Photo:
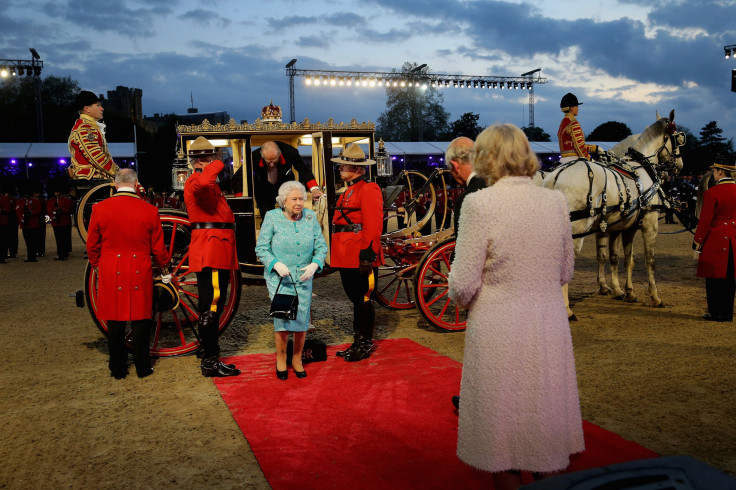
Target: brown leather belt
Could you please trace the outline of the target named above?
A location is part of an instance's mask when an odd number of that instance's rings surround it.
[[[332,227],[332,233],[346,232],[350,232],[357,233],[362,230],[362,224],[341,225],[337,225],[333,224]]]
[[[196,223],[191,223],[191,227],[193,230],[202,229],[230,229],[235,230],[235,223],[219,222],[198,222]]]

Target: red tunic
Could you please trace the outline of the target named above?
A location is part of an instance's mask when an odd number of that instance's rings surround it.
[[[594,145],[587,145],[585,142],[585,136],[579,123],[571,112],[566,114],[562,121],[558,130],[558,138],[561,157],[579,157],[591,160],[589,152],[594,149]]]
[[[13,205],[11,198],[8,196],[0,194],[0,226],[4,226],[9,225],[11,221],[10,218],[11,213],[15,213],[16,211]],[[1,259],[5,257],[0,258]]]
[[[723,179],[716,185],[705,192],[703,199],[703,204],[698,224],[694,237],[695,248],[701,251],[698,262],[697,276],[711,278],[726,278],[729,244],[733,249],[734,258],[736,263],[736,185],[732,179]]]
[[[61,196],[52,198],[47,201],[47,214],[50,218],[52,227],[63,226],[69,226],[73,223],[71,217],[74,211],[74,201],[70,198],[66,196]]]
[[[20,228],[23,229],[29,229],[40,228],[41,224],[43,221],[43,207],[40,199],[36,198],[21,198],[16,203],[16,214]]]
[[[152,257],[158,267],[167,265],[169,258],[164,243],[163,232],[157,209],[141,200],[134,193],[121,192],[93,206],[86,245],[90,264],[98,269],[98,299],[97,318],[103,320],[128,321],[150,319],[152,315],[152,295],[153,291],[152,268]]]
[[[184,199],[188,215],[191,223],[204,223],[209,222],[234,224],[234,216],[216,181],[218,173],[223,170],[224,166],[223,162],[216,160],[209,164],[200,172],[194,172],[185,183],[184,192]],[[206,267],[225,270],[238,270],[239,266],[237,254],[234,229],[193,229],[189,250],[189,272],[199,272]]]
[[[73,179],[112,179],[118,169],[110,154],[105,138],[94,118],[83,113],[73,127],[68,140],[68,146],[71,157],[71,173]]]
[[[383,197],[380,187],[375,183],[361,179],[348,187],[338,198],[336,209],[333,219],[333,225],[361,224],[362,229],[356,233],[351,231],[333,233],[331,238],[330,255],[330,266],[337,268],[358,268],[360,251],[369,247],[376,253],[377,257],[373,263],[374,267],[384,265],[384,258],[380,240],[383,221]]]

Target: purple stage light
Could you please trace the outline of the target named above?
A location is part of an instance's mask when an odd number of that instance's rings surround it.
[[[60,158],[58,162],[60,164],[58,165],[62,165],[66,164],[66,160],[62,158]]]
[[[16,159],[12,159],[11,158],[10,163],[14,165],[17,164],[17,160]]]

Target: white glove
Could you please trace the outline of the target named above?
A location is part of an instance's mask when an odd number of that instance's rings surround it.
[[[700,254],[702,252],[698,251],[693,251],[693,257],[695,260],[699,260]]]
[[[303,282],[308,280],[312,278],[319,267],[317,263],[312,262],[304,268],[298,269],[305,272],[300,276],[299,280]]]
[[[281,262],[276,262],[273,267],[273,271],[274,269],[280,276],[281,277],[285,277],[289,275],[289,270],[287,266]]]
[[[161,276],[162,283],[167,284],[169,284],[171,281],[172,276],[171,274],[167,274]]]

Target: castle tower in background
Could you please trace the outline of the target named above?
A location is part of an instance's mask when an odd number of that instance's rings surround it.
[[[133,88],[118,86],[114,91],[107,91],[107,100],[104,105],[106,110],[130,117],[134,121],[142,121],[142,90],[137,88]]]

